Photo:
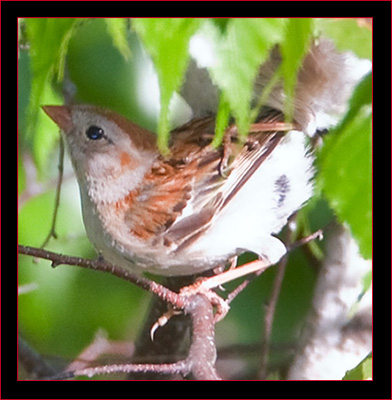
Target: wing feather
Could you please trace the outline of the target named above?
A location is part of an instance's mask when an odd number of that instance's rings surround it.
[[[173,132],[170,159],[158,158],[151,170],[145,177],[143,186],[134,193],[125,213],[125,218],[132,233],[155,244],[160,243],[166,246],[174,246],[178,250],[188,246],[198,238],[210,225],[214,217],[226,206],[277,146],[285,134],[281,131],[260,129],[260,122],[256,124],[245,145],[239,142],[235,127],[227,130],[228,138],[220,148],[215,149],[210,145],[214,131],[214,120],[210,118],[191,122]],[[223,161],[228,162],[223,175],[221,166]],[[271,120],[264,120],[270,124],[277,119]]]

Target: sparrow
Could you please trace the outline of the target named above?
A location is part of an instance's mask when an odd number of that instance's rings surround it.
[[[266,105],[250,128],[249,135],[245,142],[239,139],[235,123],[226,129],[222,145],[216,149],[211,143],[214,134],[215,120],[211,114],[217,105],[200,106],[202,111],[194,109],[194,118],[184,125],[171,131],[170,156],[164,156],[159,153],[155,135],[113,111],[89,105],[43,106],[44,111],[60,128],[65,139],[79,185],[84,223],[88,237],[100,254],[109,262],[129,268],[132,272],[174,276],[195,274],[221,266],[242,253],[250,251],[269,263],[276,263],[286,252],[285,246],[276,236],[292,214],[300,208],[312,195],[313,158],[306,145],[306,134],[313,134],[330,110],[341,112],[353,84],[347,84],[347,65],[345,56],[336,52],[329,42],[321,41],[312,45],[299,72],[294,102],[294,119],[292,123],[283,122],[284,92],[281,84],[275,87]],[[256,98],[281,62],[280,54],[275,48],[269,61],[261,67],[256,83]],[[191,104],[189,96],[195,90],[190,78],[184,83],[184,98]]]
[[[155,135],[114,112],[89,105],[67,106],[43,106],[44,110],[59,126],[65,138],[80,189],[84,224],[88,237],[100,254],[109,262],[126,267],[137,273],[149,272],[154,274],[175,276],[195,274],[223,265],[233,257],[247,251],[253,252],[272,263],[276,262],[287,252],[284,244],[275,236],[286,223],[289,216],[311,196],[312,158],[306,149],[304,134],[284,122],[282,112],[270,111],[253,125],[245,143],[240,142],[235,125],[230,125],[225,134],[224,144],[217,149],[211,146],[215,124],[213,117],[198,118],[172,131],[169,158],[159,154]]]

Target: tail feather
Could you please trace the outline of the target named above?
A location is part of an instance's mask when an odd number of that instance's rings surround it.
[[[339,53],[331,41],[323,39],[317,42],[312,43],[299,71],[294,98],[294,119],[306,133],[311,134],[318,129],[327,128],[337,122],[346,110],[348,100],[356,83],[364,73],[355,71],[356,64],[362,63],[349,53]],[[270,59],[261,66],[259,75],[256,82],[256,96],[260,94],[282,61],[277,47],[271,53]],[[273,90],[267,102],[269,106],[283,111],[285,96],[282,83],[278,83]]]
[[[317,129],[328,128],[336,123],[346,110],[348,101],[355,85],[370,68],[370,62],[366,60],[360,60],[352,54],[347,52],[343,53],[337,51],[332,41],[325,39],[320,39],[312,43],[299,71],[294,100],[294,119],[305,133],[312,135]],[[198,68],[193,59],[190,64],[181,94],[192,108],[194,119],[216,114],[219,100],[218,90],[211,80],[205,68]],[[271,52],[269,60],[260,67],[260,71],[255,84],[255,94],[254,99],[255,103],[279,66],[282,60],[279,48],[275,47]],[[279,82],[273,89],[265,105],[284,112],[285,95],[282,82]]]

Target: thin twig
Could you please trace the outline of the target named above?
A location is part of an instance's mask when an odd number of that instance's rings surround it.
[[[150,302],[144,323],[140,330],[137,338],[135,341],[135,353],[129,361],[133,363],[169,363],[176,362],[185,358],[189,351],[190,342],[189,337],[191,330],[191,320],[189,316],[182,313],[174,317],[164,326],[159,328],[154,336],[154,342],[150,337],[152,328],[157,321],[171,307],[167,303],[154,295]],[[195,281],[195,276],[190,277],[179,276],[181,277],[168,277],[163,280],[162,285],[173,291],[177,292],[183,287],[191,284]],[[162,375],[151,373],[145,374],[132,373],[126,376],[128,380],[151,380],[162,379]],[[163,379],[177,379],[179,375],[172,375],[166,374]]]
[[[46,378],[49,380],[63,380],[73,378],[79,376],[84,376],[91,377],[102,374],[123,373],[147,373],[151,372],[163,374],[189,374],[189,365],[186,360],[168,364],[117,364],[93,367],[85,368],[73,371],[69,371],[53,376]]]
[[[106,334],[103,330],[98,330],[92,342],[80,353],[76,359],[67,366],[66,371],[73,371],[82,369],[87,367],[104,355],[112,355],[116,354],[122,356],[124,360],[130,358],[133,354],[134,350],[134,346],[132,342],[118,341],[109,341]]]
[[[288,254],[295,249],[308,243],[316,239],[322,239],[323,233],[329,226],[328,224],[326,227],[315,232],[293,243],[292,234],[291,230],[287,227],[285,242],[288,250],[286,256],[282,258],[277,267],[277,271],[272,290],[271,296],[265,308],[264,325],[260,363],[260,369],[259,374],[261,379],[265,379],[267,375],[268,358],[270,351],[272,327],[277,304],[279,297],[288,260]]]
[[[93,376],[98,374],[118,372],[129,373],[146,373],[150,372],[162,374],[180,374],[186,377],[191,371],[196,379],[209,379],[213,380],[220,379],[215,370],[216,350],[214,339],[214,323],[213,306],[207,294],[197,293],[184,295],[178,294],[155,282],[141,276],[132,273],[128,270],[101,260],[94,260],[68,256],[55,253],[42,249],[18,245],[19,253],[49,260],[52,262],[52,266],[55,267],[61,264],[78,266],[110,273],[151,292],[166,302],[190,315],[192,319],[192,341],[188,357],[184,360],[168,364],[130,364],[110,365],[99,367],[84,368],[73,372],[66,372],[50,379],[66,379],[81,375]],[[265,377],[273,317],[282,282],[287,261],[287,256],[278,265],[278,273],[275,283],[265,319],[264,344],[262,352],[261,372]],[[243,266],[200,281],[198,285],[206,291],[237,278],[253,273],[262,274],[271,264],[260,259]],[[248,284],[249,280],[242,283],[230,296],[230,301]],[[319,231],[302,240],[301,245],[321,235]]]
[[[180,296],[176,293],[157,283],[142,276],[132,273],[126,269],[99,259],[94,260],[63,255],[42,249],[22,245],[18,245],[18,251],[19,253],[52,261],[52,267],[56,267],[59,265],[67,265],[78,266],[84,268],[107,272],[120,278],[133,283],[138,286],[149,291],[155,295],[168,302],[179,309],[183,309],[185,305],[185,299]]]
[[[55,230],[59,206],[60,204],[60,197],[64,171],[64,155],[65,151],[64,141],[62,135],[60,135],[59,148],[59,160],[58,169],[59,171],[57,184],[56,189],[56,194],[54,206],[54,210],[52,220],[51,228],[41,247],[44,248],[52,237],[56,239],[57,235]],[[62,88],[64,100],[64,104],[68,105],[73,104],[75,98],[76,92],[76,87],[71,80],[69,76],[68,68],[64,67],[64,71],[63,88]]]
[[[195,379],[200,380],[218,380],[220,379],[215,369],[216,353],[216,348],[214,338],[214,319],[212,306],[209,300],[203,295],[199,294],[194,294],[189,300],[184,311],[192,316],[192,341],[188,357],[185,359],[174,363],[164,364],[118,364],[86,368],[70,371],[48,378],[52,380],[58,380],[69,379],[78,376],[85,376],[92,377],[99,374],[108,374],[117,372],[126,373],[141,373],[178,374],[185,376],[192,373]]]
[[[295,242],[289,246],[289,250],[291,251],[308,243],[316,239],[322,240],[323,239],[323,235],[326,229],[330,227],[329,226],[328,224],[325,228],[320,229],[313,233]]]
[[[286,254],[279,262],[277,266],[277,270],[274,282],[273,283],[272,292],[267,304],[265,307],[264,324],[263,334],[261,344],[260,364],[259,375],[261,379],[266,379],[267,375],[268,360],[270,352],[270,345],[273,321],[281,289],[284,276],[285,275],[288,258],[287,252]],[[290,225],[289,223],[286,229],[284,241],[288,249],[291,249],[290,246],[293,240],[292,230],[290,229]],[[296,218],[296,214],[295,216],[292,218]]]
[[[264,272],[265,272],[266,268],[265,268],[257,270],[253,274],[253,275],[248,276],[246,279],[227,295],[227,303],[230,304],[250,283]]]
[[[265,309],[264,324],[260,361],[260,368],[259,372],[261,379],[266,379],[267,371],[268,359],[270,351],[270,342],[275,311],[281,288],[286,269],[288,258],[286,255],[279,263],[277,269],[277,273],[274,282],[271,296]]]
[[[240,284],[233,290],[227,295],[227,303],[229,304],[246,288],[252,280],[252,279],[249,278],[245,280]]]
[[[59,148],[59,158],[58,171],[59,169],[58,179],[56,187],[56,192],[55,199],[54,208],[51,226],[50,230],[41,247],[44,248],[48,243],[51,238],[58,238],[55,230],[57,218],[60,202],[60,197],[63,178],[64,166],[64,143],[62,138],[60,135]]]
[[[324,231],[330,226],[328,226],[315,232],[306,237],[299,240],[290,245],[289,243],[286,243],[287,251],[287,255],[292,251],[297,248],[302,246],[316,239],[322,240]],[[227,299],[229,305],[238,295],[240,293],[258,276],[265,271],[265,268],[254,272],[254,275],[249,277],[245,280],[232,291],[228,294]],[[241,267],[237,267],[237,269],[239,268]]]

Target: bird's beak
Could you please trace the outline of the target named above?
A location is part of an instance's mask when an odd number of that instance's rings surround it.
[[[48,116],[65,132],[70,131],[73,125],[70,107],[66,106],[42,106],[43,109]]]

